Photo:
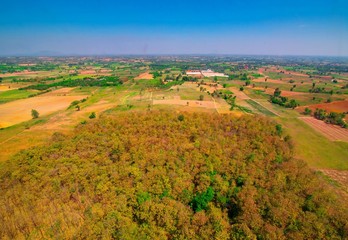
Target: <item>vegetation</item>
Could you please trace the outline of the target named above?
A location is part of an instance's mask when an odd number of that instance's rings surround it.
[[[0,167],[0,224],[0,236],[7,238],[45,238],[142,239],[147,238],[162,239],[343,239],[348,237],[348,211],[331,192],[328,184],[318,177],[302,162],[293,158],[290,138],[284,135],[282,127],[262,117],[248,116],[237,118],[226,115],[177,113],[150,111],[152,112],[127,113],[103,117],[78,126],[72,135],[54,134],[51,141],[45,145],[20,152]]]
[[[33,119],[35,119],[39,117],[39,112],[37,110],[33,109],[31,111],[31,115]]]
[[[326,123],[338,125],[342,127],[347,128],[347,124],[344,119],[345,115],[344,113],[337,113],[333,112],[327,113],[326,110],[317,108],[314,113],[314,117],[320,120],[322,120],[326,122]]]
[[[45,90],[54,87],[59,87],[57,86],[64,87],[72,87],[83,86],[87,87],[96,86],[102,87],[105,86],[118,86],[122,84],[118,77],[112,76],[102,76],[104,77],[94,78],[90,78],[86,77],[82,79],[69,79],[57,82],[55,82],[47,84],[43,84],[43,83],[35,85],[31,85],[27,87],[22,88],[22,89],[26,89]]]
[[[273,96],[270,96],[270,102],[274,103],[275,104],[279,104],[277,105],[283,106],[287,108],[291,108],[293,109],[300,105],[298,103],[295,99],[293,99],[289,100],[287,97],[283,97],[281,96],[281,92],[278,87],[277,89],[275,89]]]

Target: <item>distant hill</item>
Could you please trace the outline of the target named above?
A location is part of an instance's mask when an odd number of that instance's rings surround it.
[[[343,239],[348,237],[348,215],[345,207],[330,190],[328,184],[319,178],[302,162],[293,158],[291,138],[283,133],[282,127],[265,118],[254,116],[235,117],[227,115],[149,111],[105,116],[79,125],[72,135],[66,136],[59,133],[54,134],[51,141],[45,145],[20,152],[0,168],[0,236],[4,239],[30,238],[81,239]]]

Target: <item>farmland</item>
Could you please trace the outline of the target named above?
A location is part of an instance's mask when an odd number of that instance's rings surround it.
[[[171,148],[178,150],[176,159],[194,159],[195,148],[205,153],[200,158],[211,161],[207,176],[196,176],[201,184],[211,181],[215,184],[220,184],[226,176],[215,173],[215,169],[223,169],[216,160],[227,149],[232,149],[231,156],[254,167],[263,165],[266,158],[259,162],[264,153],[280,179],[283,173],[277,171],[284,166],[290,173],[292,167],[300,170],[309,168],[308,172],[315,172],[344,199],[348,197],[345,178],[348,171],[348,129],[335,123],[347,121],[348,83],[348,60],[327,59],[325,64],[315,59],[289,58],[264,59],[260,57],[241,58],[237,56],[209,57],[169,56],[165,59],[158,57],[118,57],[29,58],[25,65],[15,58],[2,59],[1,69],[0,102],[0,167],[20,160],[20,150],[39,149],[52,142],[59,147],[65,136],[74,136],[73,140],[65,143],[79,149],[79,131],[84,132],[82,146],[86,147],[88,155],[94,149],[100,149],[88,137],[99,139],[98,131],[108,132],[110,139],[101,139],[100,144],[111,144],[114,149],[108,155],[113,162],[136,157],[142,172],[131,164],[124,170],[136,179],[152,170],[141,160],[142,152],[138,153],[134,144],[129,149],[133,156],[125,154],[120,158],[116,157],[117,153],[125,150],[112,145],[110,128],[113,132],[124,131],[124,144],[138,141],[143,146],[157,145],[164,149]],[[168,191],[159,187],[158,193],[148,193],[140,186],[139,193],[131,195],[131,199],[155,199]],[[161,168],[168,169],[179,163],[166,151],[153,154],[153,159],[169,159]],[[228,77],[212,76],[193,77],[186,74],[189,69],[204,71],[211,68],[214,72],[228,75]],[[191,150],[184,153],[168,143],[180,144],[174,135],[181,136],[178,130],[187,131],[188,142],[183,141],[183,147]],[[139,120],[144,120],[147,130],[137,129],[147,138],[139,138],[129,133],[138,131],[130,127],[130,123],[140,126],[144,124]],[[293,157],[290,165],[282,165],[290,152]],[[84,151],[78,152],[78,157],[67,150],[67,155],[80,159]],[[76,229],[74,225],[64,223],[62,229]],[[319,119],[315,109],[322,109],[323,118]],[[37,118],[32,117],[32,108],[40,114]],[[223,205],[223,195],[219,196],[218,206]],[[216,124],[225,122],[234,123],[230,126]],[[97,155],[93,155],[96,162],[103,161]],[[248,140],[242,134],[252,135],[253,139]],[[43,158],[48,155],[42,150],[38,150]],[[49,213],[54,219],[53,204]],[[163,139],[156,137],[162,129]],[[244,172],[242,178],[255,173]],[[98,185],[101,196],[106,192]],[[212,134],[217,128],[221,136]],[[172,193],[177,191],[178,185],[173,186]],[[258,132],[263,133],[263,140],[258,137]],[[215,137],[224,141],[215,143]],[[87,211],[86,204],[79,207]],[[190,202],[193,211],[198,209]],[[48,229],[48,222],[41,222]],[[99,129],[91,133],[88,129]],[[225,193],[230,197],[235,193]],[[79,218],[80,223],[84,222],[83,218]]]

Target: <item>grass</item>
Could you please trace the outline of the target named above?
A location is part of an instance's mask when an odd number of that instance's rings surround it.
[[[31,95],[36,93],[36,91],[26,90],[21,90],[13,89],[15,90],[3,91],[5,92],[0,92],[0,104],[16,100],[27,98]]]
[[[267,116],[273,117],[276,116],[275,114],[264,107],[258,103],[251,99],[246,99],[248,100],[244,100],[249,104],[253,107],[253,108],[257,110],[261,113]]]
[[[324,168],[342,170],[348,170],[348,143],[344,142],[334,142],[329,140],[324,136],[319,133],[313,129],[301,120],[297,118],[279,118],[279,120],[285,127],[294,140],[295,146],[295,151],[296,157],[304,160],[308,163],[310,167],[317,168]]]

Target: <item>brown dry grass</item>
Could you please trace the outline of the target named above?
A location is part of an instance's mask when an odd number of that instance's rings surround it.
[[[7,85],[0,85],[0,91],[5,91],[12,90],[15,88],[9,88],[9,86]]]
[[[35,109],[41,114],[39,115],[44,115],[52,113],[59,110],[64,109],[68,107],[72,101],[81,99],[87,96],[39,96],[41,97],[36,97],[20,100],[15,101],[3,104],[0,105],[0,127],[7,127],[21,122],[26,121],[31,119],[31,109]]]

